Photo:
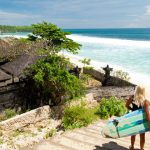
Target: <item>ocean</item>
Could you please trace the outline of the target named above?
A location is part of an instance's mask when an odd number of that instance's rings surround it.
[[[82,45],[81,50],[80,50],[78,55],[74,56],[78,59],[88,58],[92,59],[91,64],[97,68],[97,69],[105,66],[108,64],[116,70],[122,70],[128,72],[130,77],[132,81],[137,83],[138,84],[146,84],[150,86],[150,76],[149,78],[150,72],[150,30],[149,28],[135,29],[131,29],[127,28],[129,29],[65,29],[65,31],[69,31],[73,34],[67,36]],[[24,37],[29,33],[8,33],[7,35],[11,35],[18,37]],[[2,36],[6,36],[6,35],[2,35]]]

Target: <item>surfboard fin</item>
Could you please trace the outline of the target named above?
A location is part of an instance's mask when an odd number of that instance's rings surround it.
[[[116,119],[114,119],[113,122],[116,127],[119,123],[120,122]]]

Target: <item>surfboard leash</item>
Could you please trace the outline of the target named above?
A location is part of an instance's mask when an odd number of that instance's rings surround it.
[[[119,121],[116,119],[114,119],[113,122],[116,127],[116,131],[117,131],[118,138],[120,138],[118,127]]]

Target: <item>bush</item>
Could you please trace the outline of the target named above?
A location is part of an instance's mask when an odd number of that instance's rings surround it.
[[[85,66],[84,68],[88,70],[93,70],[95,68],[91,66]]]
[[[112,116],[121,116],[125,114],[127,109],[126,109],[124,100],[123,99],[119,99],[114,97],[113,97],[106,99],[104,98],[102,99],[99,105],[99,107],[97,111],[97,114],[101,117],[99,118],[106,119],[107,119]]]
[[[65,111],[63,119],[64,128],[66,129],[70,129],[79,128],[85,126],[86,126],[91,123],[98,118],[97,117],[95,114],[96,111],[95,108],[87,108],[83,105],[78,105],[76,106],[71,106],[66,108]]]
[[[66,36],[71,34],[72,33],[65,32],[60,28],[59,28],[55,25],[51,23],[45,22],[41,22],[43,23],[34,24],[32,25],[33,31],[31,36],[30,34],[28,39],[31,41],[35,41],[39,40],[41,41],[45,41],[45,46],[44,44],[43,50],[45,50],[49,52],[51,54],[55,53],[55,54],[61,51],[61,50],[65,50],[67,51],[75,54],[78,53],[79,48],[80,50],[81,45],[75,42],[71,39],[70,39]]]
[[[51,130],[46,132],[45,139],[49,139],[47,138],[54,136],[56,134],[57,130],[55,129],[51,129]]]
[[[90,76],[92,75],[82,73],[80,77],[83,82],[86,83],[90,81],[88,80],[94,79]]]
[[[17,115],[16,111],[13,109],[8,108],[7,110],[6,108],[4,112],[0,114],[0,121],[3,121],[13,117]]]
[[[130,79],[129,74],[128,73],[121,70],[116,70],[118,71],[114,71],[112,72],[112,76],[114,76],[124,80],[129,81]]]
[[[49,55],[48,57],[44,59],[39,61],[28,70],[28,72],[26,72],[29,79],[33,80],[28,82],[30,83],[26,85],[32,86],[31,85],[31,83],[35,84],[33,85],[34,86],[26,89],[29,89],[28,93],[28,99],[40,99],[44,104],[48,104],[50,99],[54,106],[61,102],[61,98],[65,96],[65,97],[72,98],[82,95],[84,92],[84,90],[82,82],[75,76],[69,73],[67,69],[67,65],[69,65],[69,61],[63,57],[55,55]],[[29,96],[29,93],[30,94],[32,95]]]
[[[85,68],[85,65],[90,65],[90,63],[91,59],[85,58],[82,60],[80,60],[84,65]]]
[[[5,111],[5,115],[7,119],[11,118],[17,115],[17,114],[14,109],[6,109]]]

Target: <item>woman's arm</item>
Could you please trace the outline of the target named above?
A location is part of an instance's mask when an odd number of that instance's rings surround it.
[[[149,123],[150,126],[150,119],[149,106],[149,101],[147,100],[145,100],[144,105],[144,109],[146,116],[146,118]]]

